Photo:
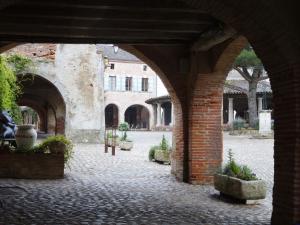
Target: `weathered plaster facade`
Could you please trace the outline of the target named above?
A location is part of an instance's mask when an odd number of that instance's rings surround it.
[[[65,107],[56,104],[58,99],[53,98],[53,93],[48,93],[49,89],[31,90],[35,93],[41,92],[37,96],[45,95],[50,96],[46,99],[54,110],[55,116],[52,111],[47,111],[49,133],[54,133],[54,126],[63,127],[62,131],[57,133],[63,133],[75,142],[98,142],[102,139],[104,126],[104,109],[103,76],[101,76],[104,68],[101,55],[97,53],[96,46],[92,45],[58,44],[54,47],[48,44],[26,44],[14,48],[11,52],[27,55],[33,59],[34,65],[28,73],[34,74],[38,77],[42,77],[54,85],[62,97]],[[53,57],[53,49],[55,49],[55,57]],[[27,105],[26,101],[22,104]],[[36,52],[44,52],[39,54]]]

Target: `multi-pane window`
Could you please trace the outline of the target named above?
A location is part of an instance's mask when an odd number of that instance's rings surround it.
[[[111,91],[115,91],[116,89],[116,76],[109,76],[109,90]]]
[[[114,70],[113,69],[115,68],[115,64],[113,63],[110,64],[110,69]]]
[[[132,91],[132,77],[126,77],[125,84],[125,90],[128,91]]]
[[[142,91],[147,92],[148,90],[148,86],[149,86],[148,82],[148,78],[142,78],[142,85],[141,85],[142,87]]]

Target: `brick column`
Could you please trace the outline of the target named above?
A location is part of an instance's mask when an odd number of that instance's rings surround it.
[[[213,176],[216,171],[221,165],[222,160],[223,142],[221,123],[222,121],[221,117],[224,79],[225,79],[225,72],[223,73],[199,74],[195,86],[192,98],[191,107],[189,113],[189,182],[195,184],[213,184]]]
[[[274,136],[275,140],[274,145],[274,177],[273,200],[273,205],[272,224],[279,225],[283,224],[290,225],[300,224],[300,62],[296,65],[287,65],[286,67],[278,69],[280,72],[273,72],[270,74],[273,93],[274,109]]]

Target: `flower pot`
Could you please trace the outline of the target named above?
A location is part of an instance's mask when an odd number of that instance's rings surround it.
[[[154,158],[156,162],[157,161],[163,163],[171,164],[170,163],[170,151],[159,150],[155,150]]]
[[[36,141],[37,137],[37,133],[35,129],[34,130],[34,125],[28,124],[26,125],[19,125],[17,126],[17,130],[15,136],[18,150],[19,149],[23,149],[27,150],[31,149],[34,145]]]
[[[261,180],[255,180],[247,181],[221,174],[215,174],[214,179],[214,185],[216,190],[220,191],[221,194],[229,195],[230,196],[237,199],[246,201],[249,200],[255,200],[264,199],[266,196],[266,185],[265,181]]]
[[[120,141],[119,146],[121,150],[131,150],[133,147],[133,142],[131,141]]]

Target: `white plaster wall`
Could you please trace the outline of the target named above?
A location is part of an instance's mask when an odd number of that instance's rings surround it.
[[[55,82],[62,84],[62,86],[66,103],[66,128],[67,126],[66,132],[68,136],[78,139],[83,138],[77,135],[82,132],[87,132],[91,134],[86,136],[87,139],[91,136],[98,135],[102,137],[101,132],[103,131],[104,119],[103,111],[104,113],[103,102],[104,104],[103,82],[103,66],[102,59],[99,54],[97,54],[95,45],[58,44],[57,47],[55,61]],[[93,140],[80,140],[83,141],[93,141]],[[95,130],[95,134],[91,133]],[[81,135],[85,137],[84,133]]]

